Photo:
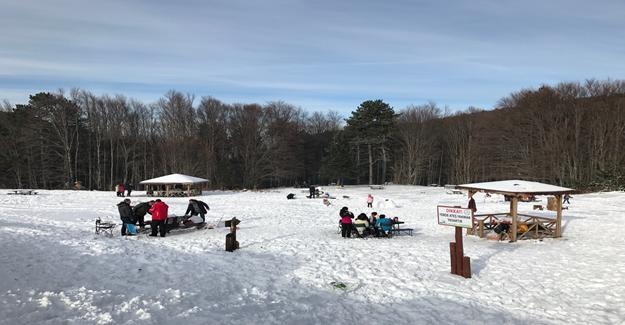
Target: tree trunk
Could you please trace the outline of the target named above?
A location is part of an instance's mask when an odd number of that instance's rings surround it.
[[[372,185],[373,183],[373,162],[372,145],[370,144],[367,145],[368,151],[369,169],[369,185]]]

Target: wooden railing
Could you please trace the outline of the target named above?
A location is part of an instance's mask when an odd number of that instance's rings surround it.
[[[524,214],[517,214],[517,239],[539,239],[556,236],[556,220],[551,218]],[[473,223],[473,227],[467,230],[467,234],[480,236],[480,238],[484,238],[485,232],[488,231],[492,231],[499,223],[504,222],[504,218],[508,222],[510,222],[510,217],[509,213],[492,213],[486,214],[474,215]]]

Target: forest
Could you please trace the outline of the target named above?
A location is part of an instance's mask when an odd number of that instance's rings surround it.
[[[442,185],[506,179],[520,179],[545,182],[585,190],[625,189],[625,80],[594,80],[567,82],[518,91],[502,98],[492,110],[471,107],[458,113],[431,103],[395,109],[381,99],[365,100],[346,117],[336,112],[311,112],[282,101],[259,104],[228,104],[209,96],[200,98],[174,90],[168,92],[155,102],[147,104],[122,95],[97,95],[84,89],[32,94],[27,104],[2,103],[0,111],[0,188],[72,188],[77,181],[88,190],[110,190],[119,182],[137,184],[142,180],[172,173],[181,173],[206,178],[213,189],[250,189],[309,184],[385,184]]]

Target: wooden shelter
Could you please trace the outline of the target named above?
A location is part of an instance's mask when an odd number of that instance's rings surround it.
[[[561,236],[562,204],[562,195],[573,193],[574,189],[566,188],[543,183],[518,180],[506,180],[500,181],[457,185],[456,188],[462,190],[467,190],[470,198],[477,192],[481,192],[493,194],[503,194],[510,202],[509,212],[505,213],[495,213],[474,215],[474,227],[471,231],[483,237],[483,229],[492,229],[493,225],[501,218],[509,217],[511,221],[509,236],[511,241],[516,241],[517,239],[532,238],[552,237],[556,238]],[[552,200],[556,214],[556,218],[547,218],[539,215],[519,214],[517,209],[519,200],[539,195],[552,195],[556,198]],[[520,223],[523,227],[523,233],[517,237]]]
[[[205,179],[181,174],[172,174],[143,181],[139,183],[146,186],[146,192],[148,196],[166,196],[170,197],[183,196],[190,196],[201,195],[202,191],[206,186],[209,181]]]

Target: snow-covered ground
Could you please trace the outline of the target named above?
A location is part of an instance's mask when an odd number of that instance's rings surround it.
[[[449,273],[449,242],[453,240],[454,228],[437,225],[436,204],[466,205],[466,196],[445,194],[444,188],[404,186],[397,185],[374,191],[366,187],[326,188],[336,199],[327,207],[318,199],[306,199],[301,189],[282,189],[257,192],[205,192],[202,198],[211,208],[206,219],[214,224],[221,219],[221,228],[172,232],[166,238],[141,236],[121,238],[118,227],[113,238],[94,235],[95,217],[119,222],[116,205],[121,200],[111,192],[64,191],[39,191],[38,195],[5,195],[8,190],[0,190],[0,324],[419,324],[621,324],[625,322],[625,207],[625,193],[600,193],[574,196],[563,220],[563,238],[521,241],[514,243],[489,241],[471,236],[465,237],[465,254],[472,259],[472,279],[465,279]],[[375,211],[407,221],[405,227],[415,228],[414,236],[400,236],[389,239],[343,239],[337,232],[338,210],[347,205],[355,213]],[[238,234],[241,250],[231,253],[224,251],[226,229],[222,221],[233,217],[242,220]],[[501,196],[485,197],[477,193],[478,212],[505,211],[508,206]],[[188,201],[183,198],[165,199],[174,215],[184,213]],[[366,196],[369,192],[375,196],[374,209],[366,208]],[[132,204],[149,199],[133,191]],[[529,211],[534,203],[521,203],[520,211]],[[285,200],[289,191],[297,194],[296,200]],[[345,283],[346,289],[335,288],[331,282]]]

